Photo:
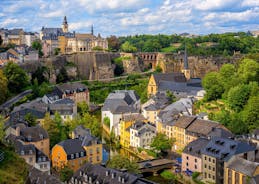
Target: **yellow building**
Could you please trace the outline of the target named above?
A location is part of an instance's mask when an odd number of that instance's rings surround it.
[[[207,120],[203,120],[193,116],[181,116],[175,123],[173,126],[173,130],[172,134],[176,141],[175,144],[174,149],[177,150],[183,150],[186,145],[200,137],[208,137],[212,136],[225,137],[231,137],[232,133],[219,123]]]
[[[246,160],[242,158],[235,156],[236,157],[232,157],[225,165],[224,172],[224,184],[243,184],[258,183],[259,181],[259,163]]]
[[[128,115],[124,115],[121,120],[120,123],[120,145],[125,148],[130,148],[130,132],[129,128],[136,122],[136,120],[142,121],[146,119],[140,114],[130,114]]]
[[[58,170],[64,167],[64,166],[68,166],[70,168],[74,171],[78,170],[84,163],[85,162],[89,162],[94,164],[101,163],[102,161],[102,144],[95,138],[91,136],[87,136],[81,139],[69,139],[61,142],[55,145],[52,149],[52,153],[51,158],[53,167],[58,169]]]
[[[164,92],[168,90],[172,91],[181,91],[181,89],[178,89],[176,84],[180,84],[182,85],[186,84],[187,81],[185,76],[184,73],[178,73],[174,72],[176,73],[164,73],[152,74],[149,80],[147,91],[149,96],[155,95],[156,93],[160,91],[160,92],[164,91]],[[174,89],[170,89],[168,88],[172,88],[173,85],[176,88]]]

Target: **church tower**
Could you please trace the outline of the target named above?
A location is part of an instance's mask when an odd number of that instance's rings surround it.
[[[184,67],[182,71],[182,74],[183,72],[186,78],[188,82],[189,79],[190,81],[191,76],[191,72],[188,65],[188,59],[186,45],[185,45],[184,60]]]
[[[62,25],[62,29],[64,33],[67,33],[68,31],[68,25],[66,16],[65,15]]]

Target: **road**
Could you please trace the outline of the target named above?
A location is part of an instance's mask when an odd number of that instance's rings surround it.
[[[30,89],[28,90],[27,90],[10,99],[1,105],[0,106],[0,112],[2,112],[4,110],[9,109],[16,103],[24,97],[27,96],[27,95],[32,93],[32,90]]]

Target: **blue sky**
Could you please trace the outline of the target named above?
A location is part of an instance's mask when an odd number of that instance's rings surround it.
[[[42,26],[49,27],[60,27],[65,14],[69,24],[69,30],[83,33],[90,32],[90,28],[93,23],[95,32],[104,36],[115,35],[158,34],[171,34],[187,32],[195,34],[221,33],[223,32],[238,31],[259,30],[259,0],[163,0],[72,0],[0,0],[0,27],[9,28],[23,28],[27,31],[40,31]]]

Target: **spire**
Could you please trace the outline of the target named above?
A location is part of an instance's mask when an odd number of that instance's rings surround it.
[[[66,24],[67,24],[67,20],[66,16],[64,16],[63,25]]]
[[[188,69],[188,60],[187,51],[186,44],[185,42],[185,46],[184,59],[184,69]]]
[[[91,29],[91,34],[94,35],[94,29],[92,24]]]

